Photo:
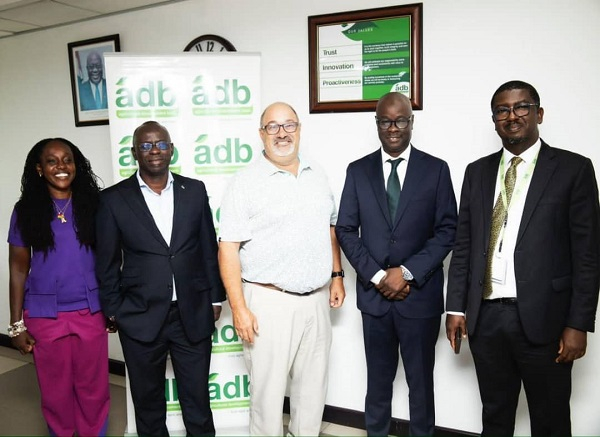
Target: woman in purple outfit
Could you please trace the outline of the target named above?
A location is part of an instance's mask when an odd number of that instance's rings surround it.
[[[23,354],[33,354],[41,394],[42,411],[51,436],[102,436],[106,434],[109,409],[108,344],[106,321],[100,309],[97,283],[94,271],[95,216],[99,190],[97,179],[88,161],[74,144],[62,138],[50,138],[38,142],[28,154],[21,181],[21,196],[14,209],[9,228],[10,322],[8,333],[14,346]]]

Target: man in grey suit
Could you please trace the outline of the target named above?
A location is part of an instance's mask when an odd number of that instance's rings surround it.
[[[571,376],[573,361],[582,357],[586,350],[587,333],[594,330],[599,287],[600,210],[597,185],[592,162],[581,155],[551,147],[539,138],[538,125],[542,123],[544,114],[537,91],[530,84],[520,81],[510,81],[500,86],[491,100],[492,118],[504,149],[470,164],[466,169],[461,195],[457,236],[449,271],[446,329],[451,345],[455,348],[457,331],[464,336],[468,333],[483,405],[483,436],[513,436],[519,392],[523,383],[528,401],[532,436],[571,436],[570,412]]]
[[[168,170],[174,147],[166,127],[149,120],[134,131],[132,152],[140,168],[134,175],[102,192],[97,219],[97,259],[96,270],[100,285],[100,295],[103,312],[118,328],[128,373],[136,417],[137,433],[141,436],[168,436],[166,424],[165,375],[167,354],[171,356],[184,423],[189,436],[215,435],[209,399],[208,381],[214,321],[219,318],[221,306],[211,304],[224,301],[225,295],[218,270],[216,237],[206,189],[201,181],[180,176]]]

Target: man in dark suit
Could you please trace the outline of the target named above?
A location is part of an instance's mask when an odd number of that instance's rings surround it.
[[[368,380],[365,408],[366,428],[369,436],[387,436],[390,428],[393,385],[399,361],[399,347],[410,393],[410,435],[433,435],[435,422],[433,375],[435,350],[443,307],[443,261],[453,246],[456,226],[456,203],[448,167],[445,162],[413,147],[410,143],[414,120],[410,100],[402,94],[393,92],[383,96],[377,103],[376,122],[382,148],[349,165],[341,200],[336,232],[340,245],[357,274],[356,283],[358,306],[362,313]]]
[[[461,195],[457,236],[449,271],[446,329],[452,347],[458,328],[465,337],[468,331],[483,407],[483,436],[513,436],[518,398],[522,382],[527,396],[532,436],[571,436],[570,415],[571,373],[573,361],[586,354],[586,333],[594,330],[599,284],[600,213],[596,180],[591,161],[583,156],[549,146],[539,138],[538,125],[542,123],[544,113],[537,91],[529,84],[519,81],[510,81],[500,86],[491,99],[492,118],[504,149],[468,165],[466,170]]]
[[[86,66],[88,74],[88,81],[78,82],[79,92],[80,110],[85,111],[103,109],[107,109],[107,96],[106,81],[103,77],[103,58],[98,52],[92,51],[88,56],[86,62]]]
[[[219,318],[221,307],[211,305],[225,300],[224,290],[219,276],[216,237],[206,190],[203,182],[169,173],[169,164],[174,150],[169,133],[162,125],[149,120],[134,131],[132,152],[140,167],[136,174],[102,192],[97,220],[97,274],[100,284],[100,294],[103,311],[118,328],[128,373],[136,417],[137,433],[141,436],[167,436],[166,420],[165,377],[167,354],[171,356],[184,423],[189,436],[214,435],[215,431],[209,402],[208,381],[212,335],[215,320]]]

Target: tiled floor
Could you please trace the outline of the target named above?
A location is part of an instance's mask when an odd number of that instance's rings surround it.
[[[47,429],[40,410],[40,399],[34,367],[32,363],[31,355],[25,356],[20,355],[16,350],[0,346],[0,436],[34,436],[47,435]],[[110,436],[123,436],[126,428],[126,409],[125,378],[111,374],[110,380],[111,386],[111,406],[108,431]],[[324,422],[321,430],[322,436],[366,436],[366,432],[361,429],[351,428]],[[225,431],[221,434],[217,429],[217,435],[232,435]],[[284,416],[285,424],[289,418]]]

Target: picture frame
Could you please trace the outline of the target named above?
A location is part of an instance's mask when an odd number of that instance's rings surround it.
[[[72,94],[75,123],[77,127],[109,124],[108,118],[106,80],[104,61],[104,52],[120,52],[120,41],[118,33],[107,36],[68,43],[69,62]]]
[[[423,3],[403,5],[312,16],[308,16],[309,48],[309,113],[374,111],[378,99],[387,92],[398,91],[408,96],[414,109],[423,109],[422,84],[422,31]]]

